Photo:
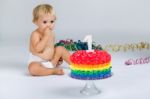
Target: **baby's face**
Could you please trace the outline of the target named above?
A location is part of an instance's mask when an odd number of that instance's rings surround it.
[[[43,30],[47,27],[49,27],[50,30],[53,30],[54,29],[56,17],[54,15],[50,14],[44,14],[46,15],[41,15],[37,21],[36,24],[39,28]]]

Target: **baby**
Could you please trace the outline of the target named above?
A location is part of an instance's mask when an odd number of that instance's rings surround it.
[[[63,60],[69,64],[70,64],[70,59],[69,61],[70,54],[64,47],[60,46],[54,47],[55,41],[55,33],[53,32],[55,24],[56,18],[56,16],[52,6],[48,4],[43,4],[36,6],[33,11],[33,22],[36,26],[37,24],[37,29],[32,32],[30,39],[30,46],[29,51],[30,49],[29,65],[28,67],[30,75],[38,76],[55,75],[53,74],[59,75],[63,75],[64,73],[62,69],[60,68],[56,68],[60,65],[59,63],[60,61],[58,60]]]

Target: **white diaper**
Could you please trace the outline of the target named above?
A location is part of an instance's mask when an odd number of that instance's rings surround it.
[[[49,68],[54,68],[53,64],[49,61],[43,59],[37,56],[32,54],[31,52],[29,55],[28,65],[29,64],[32,62],[40,62],[44,67]]]

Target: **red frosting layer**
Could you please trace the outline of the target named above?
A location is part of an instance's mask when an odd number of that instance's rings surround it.
[[[70,56],[70,58],[71,62],[75,64],[82,64],[91,65],[102,64],[107,63],[111,61],[111,57],[110,54],[103,50],[95,50],[92,52],[88,52],[85,50],[79,50],[75,52]]]

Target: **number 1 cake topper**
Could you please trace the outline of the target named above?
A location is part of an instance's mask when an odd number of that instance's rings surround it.
[[[83,41],[88,43],[88,50],[86,51],[90,52],[93,52],[92,47],[92,35],[86,35]]]

